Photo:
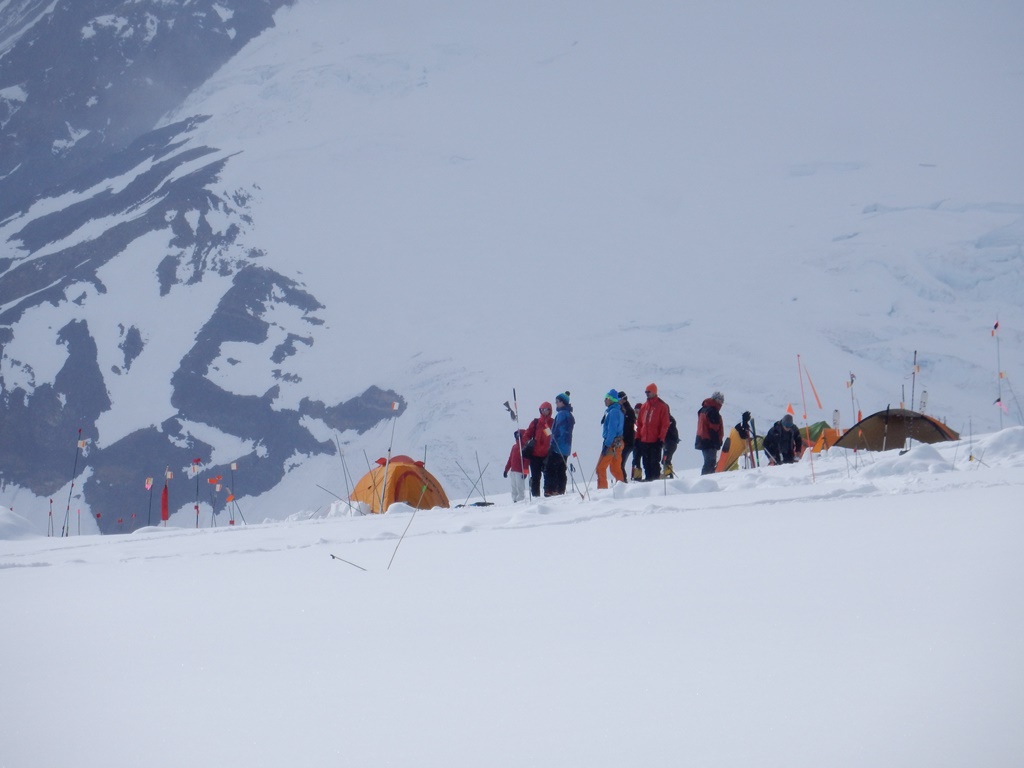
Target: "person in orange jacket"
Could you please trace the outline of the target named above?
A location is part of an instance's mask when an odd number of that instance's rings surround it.
[[[702,475],[710,474],[716,472],[717,458],[717,452],[722,447],[724,440],[724,425],[719,411],[724,403],[724,396],[721,392],[717,391],[704,400],[698,412],[698,422],[695,443],[695,448],[702,451],[703,459]]]
[[[529,471],[529,461],[522,456],[523,444],[520,439],[521,435],[519,430],[514,431],[514,443],[504,469],[503,477],[510,478],[511,493],[513,503],[524,500],[526,486],[525,479]]]
[[[635,449],[635,453],[642,453],[642,462],[646,481],[658,480],[661,475],[661,461],[665,438],[670,425],[670,408],[658,395],[657,384],[651,383],[645,389],[646,399],[637,418],[637,426],[641,436],[638,436],[638,443],[642,438],[642,448]]]
[[[550,448],[551,434],[553,423],[551,402],[541,402],[539,409],[540,415],[531,422],[521,436],[523,443],[523,456],[529,460],[530,487],[531,495],[536,498],[541,496],[541,480]]]

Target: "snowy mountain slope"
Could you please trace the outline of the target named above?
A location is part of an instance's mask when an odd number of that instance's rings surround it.
[[[1018,641],[1023,630],[1020,494],[1024,485],[1024,427],[967,442],[848,457],[837,451],[817,461],[813,484],[806,464],[618,487],[583,503],[575,496],[511,506],[507,494],[493,507],[419,511],[397,504],[388,514],[198,530],[148,528],[133,535],[0,541],[0,609],[9,620],[0,640],[5,684],[0,703],[0,727],[7,764],[105,766],[211,764],[223,766],[377,764],[451,766],[785,765],[793,767],[1016,766],[1024,743],[1024,669]]]
[[[397,428],[402,447],[428,445],[439,471],[457,486],[466,481],[450,463],[471,463],[474,449],[501,461],[510,432],[495,411],[516,384],[526,414],[563,387],[591,397],[589,421],[579,409],[582,454],[596,443],[600,395],[611,385],[633,391],[656,378],[676,410],[688,414],[713,387],[726,388],[733,419],[747,406],[767,422],[800,397],[795,355],[801,352],[825,404],[817,419],[839,407],[848,426],[848,371],[858,374],[856,393],[866,412],[911,395],[910,368],[917,348],[933,410],[962,430],[997,425],[994,343],[987,332],[999,314],[1004,348],[1020,349],[1017,308],[1021,294],[1020,241],[996,235],[1017,228],[1024,212],[1014,178],[1011,127],[1021,124],[1017,49],[965,51],[960,32],[984,27],[986,39],[1007,41],[998,15],[911,20],[902,7],[864,20],[807,18],[798,5],[774,18],[754,9],[740,30],[712,11],[608,9],[585,19],[567,7],[494,16],[457,4],[385,20],[323,3],[303,3],[281,15],[276,31],[253,44],[194,95],[183,110],[211,112],[202,139],[241,134],[251,148],[224,172],[236,185],[255,175],[282,180],[262,187],[253,215],[271,255],[302,261],[303,276],[316,285],[335,283],[345,299],[324,313],[342,352],[375,356],[380,331],[394,330],[407,342],[406,369],[395,373],[411,408]],[[962,141],[972,106],[1000,113],[977,131],[995,144]],[[300,186],[323,190],[311,207],[291,193]],[[880,48],[868,57],[857,35],[869,35]],[[377,455],[389,442],[386,432],[375,437]],[[753,61],[766,71],[747,81]],[[915,61],[896,64],[909,46]]]
[[[595,462],[601,394],[614,385],[635,397],[654,379],[679,417],[684,440],[676,466],[697,466],[687,438],[696,406],[714,388],[727,392],[726,420],[749,408],[765,428],[791,403],[803,412],[797,354],[813,377],[823,408],[805,391],[810,420],[871,411],[929,392],[928,410],[966,434],[1017,422],[1019,411],[1002,414],[992,405],[999,391],[998,369],[1023,380],[1021,158],[1015,147],[1024,122],[1020,11],[995,3],[965,9],[910,2],[828,14],[805,4],[641,8],[530,4],[498,11],[467,3],[403,4],[385,17],[374,5],[303,0],[287,8],[165,118],[154,135],[190,190],[153,211],[171,220],[171,233],[122,238],[103,283],[115,315],[78,287],[52,299],[65,315],[75,299],[105,316],[106,332],[89,329],[103,363],[85,377],[98,394],[76,421],[96,425],[94,456],[142,429],[148,466],[130,466],[138,440],[110,453],[109,504],[122,505],[114,490],[202,454],[221,467],[278,435],[268,410],[291,414],[271,460],[248,465],[246,494],[262,518],[330,504],[318,484],[341,494],[338,434],[352,472],[388,449],[421,456],[456,496],[469,491],[478,461],[491,488],[511,442],[511,425],[500,406],[516,389],[524,417],[563,388],[573,391],[584,472]],[[5,354],[5,393],[31,366],[43,386],[59,371],[51,341],[79,309],[36,342],[48,309],[39,307],[10,334],[22,349]],[[269,279],[255,334],[228,328],[233,312],[215,309],[238,275],[258,262]],[[384,414],[370,407],[356,428],[323,417],[335,404],[365,397],[381,407],[400,399],[401,417],[363,432]],[[109,213],[61,216],[68,239],[121,221]],[[103,200],[105,185],[126,186],[145,167],[139,159],[98,178],[88,200]],[[67,205],[51,200],[2,224],[5,242],[16,244],[45,208]],[[149,415],[146,392],[161,392],[163,419]],[[48,472],[66,485],[70,450]],[[149,200],[162,183],[156,175],[136,199]],[[1001,319],[1000,364],[989,330]],[[262,399],[260,419],[245,417],[252,398]],[[140,302],[138,274],[153,286]],[[32,495],[6,499],[21,510]],[[915,349],[922,372],[909,378]],[[174,497],[189,504],[188,483]],[[33,242],[23,260],[47,245]]]
[[[0,223],[7,250],[0,287],[0,316],[6,327],[3,372],[4,473],[11,505],[26,497],[67,493],[66,518],[72,503],[94,513],[101,530],[114,530],[129,513],[143,479],[192,465],[197,454],[213,477],[238,460],[250,470],[245,491],[253,495],[276,485],[294,455],[336,450],[332,439],[316,439],[301,423],[311,416],[335,429],[364,429],[391,411],[396,395],[371,386],[342,402],[278,396],[298,379],[286,367],[297,346],[311,343],[319,302],[289,278],[259,265],[260,249],[245,244],[247,192],[229,189],[222,197],[208,189],[230,154],[207,146],[183,146],[203,115],[150,131],[156,118],[272,20],[270,12],[284,3],[248,4],[235,13],[227,4],[54,4],[45,8],[4,7],[4,30],[26,23],[0,63],[8,97],[4,213],[26,207]],[[263,359],[257,382],[238,395],[218,387],[219,370],[251,365],[252,352],[239,352],[241,344]],[[37,119],[51,128],[57,113],[77,136],[71,143],[29,129]],[[70,53],[55,66],[40,67],[56,47]],[[97,133],[86,126],[99,120],[117,128]],[[78,496],[68,483],[79,468]],[[76,438],[82,439],[81,457],[74,454]],[[169,71],[167,56],[181,60]],[[125,12],[96,15],[99,9]]]
[[[39,196],[46,188],[66,182],[80,172],[92,168],[151,129],[155,121],[272,22],[272,14],[288,0],[259,0],[252,2],[197,0],[183,4],[152,0],[45,0],[5,0],[0,6],[0,152],[0,177],[5,181],[0,198],[0,220]]]

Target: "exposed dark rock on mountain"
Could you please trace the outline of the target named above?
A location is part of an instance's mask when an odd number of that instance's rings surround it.
[[[45,497],[66,486],[77,468],[72,506],[88,505],[103,531],[126,530],[116,522],[136,513],[134,525],[144,524],[145,477],[154,476],[159,486],[165,466],[179,471],[200,457],[204,474],[228,476],[230,463],[237,462],[238,498],[267,491],[281,481],[294,457],[336,453],[334,442],[313,436],[304,422],[312,417],[333,430],[365,430],[394,414],[391,403],[404,404],[399,394],[374,387],[341,403],[326,403],[305,397],[297,408],[280,407],[281,385],[301,386],[301,377],[286,366],[302,350],[314,346],[324,323],[316,314],[323,305],[294,280],[260,264],[262,250],[243,241],[251,222],[250,191],[220,189],[220,175],[238,148],[198,146],[189,134],[207,118],[199,115],[156,129],[157,122],[251,40],[273,25],[273,14],[293,0],[194,0],[184,3],[108,0],[21,0],[0,8],[0,382],[0,478]],[[157,315],[117,317],[117,341],[100,333],[90,312],[93,302],[110,294],[110,269],[154,288],[160,303],[185,287],[209,282],[224,286],[221,298],[170,376],[170,417],[146,424],[106,443],[97,422],[120,404],[111,400],[109,382],[144,364]],[[217,368],[239,362],[222,356],[222,344],[245,343],[265,357],[267,373],[263,395],[237,394],[216,383]],[[285,304],[301,319],[278,342],[271,342],[269,311]],[[245,446],[240,455],[211,460],[215,447],[196,434],[195,425]],[[60,328],[41,328],[34,318],[48,306],[59,309]],[[185,493],[177,475],[174,507],[192,503],[196,492]],[[33,352],[17,360],[10,347]],[[144,403],[154,393],[131,392]],[[57,374],[42,374],[44,360]],[[141,255],[153,266],[139,269]]]

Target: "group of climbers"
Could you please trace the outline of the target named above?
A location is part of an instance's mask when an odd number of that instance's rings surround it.
[[[612,388],[604,396],[605,409],[602,418],[602,444],[596,469],[598,490],[608,488],[609,480],[644,482],[675,477],[672,460],[680,441],[677,422],[668,405],[659,395],[657,384],[651,383],[644,388],[644,401],[633,407],[625,392]],[[512,500],[517,502],[526,498],[526,478],[529,477],[529,492],[532,497],[563,495],[566,491],[572,463],[572,437],[575,421],[569,391],[556,394],[553,416],[551,402],[541,402],[538,416],[525,428],[514,432],[514,442],[504,472],[504,477],[511,477]],[[719,390],[703,401],[697,413],[695,447],[703,456],[702,475],[716,472],[718,455],[726,439],[721,412],[725,397]],[[789,413],[770,429],[762,443],[771,464],[791,463],[800,457],[803,441]],[[749,411],[735,428],[743,440],[750,440]],[[632,454],[631,473],[627,475],[626,464]]]
[[[506,478],[512,472],[512,486],[513,502],[525,498],[525,475],[529,474],[531,495],[538,498],[541,494],[541,478],[543,482],[544,497],[564,494],[568,481],[568,468],[571,458],[571,445],[575,419],[570,401],[570,392],[559,392],[555,399],[555,415],[552,417],[552,404],[546,401],[540,404],[538,417],[532,420],[526,430],[517,430],[514,434],[515,442],[505,468]]]

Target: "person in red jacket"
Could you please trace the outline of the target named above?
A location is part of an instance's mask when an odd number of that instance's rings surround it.
[[[642,437],[638,437],[638,441],[642,439],[642,447],[634,451],[642,453],[642,461],[645,475],[644,480],[649,481],[659,479],[661,475],[661,461],[665,438],[670,425],[670,408],[659,396],[656,384],[652,383],[645,388],[646,399],[637,418],[638,431]]]
[[[695,448],[703,452],[703,460],[702,475],[710,474],[716,472],[717,456],[718,450],[722,447],[724,439],[724,425],[719,411],[724,403],[724,395],[717,390],[708,398],[704,400],[698,412],[698,419]]]
[[[523,443],[523,456],[529,460],[530,487],[532,497],[538,498],[541,494],[540,484],[550,447],[553,419],[551,415],[552,407],[550,403],[545,401],[539,407],[539,417],[534,419],[521,436]]]
[[[504,469],[503,477],[510,478],[511,492],[513,504],[525,498],[525,478],[529,471],[529,464],[522,454],[523,444],[520,439],[520,430],[515,430],[514,435],[514,442]]]

